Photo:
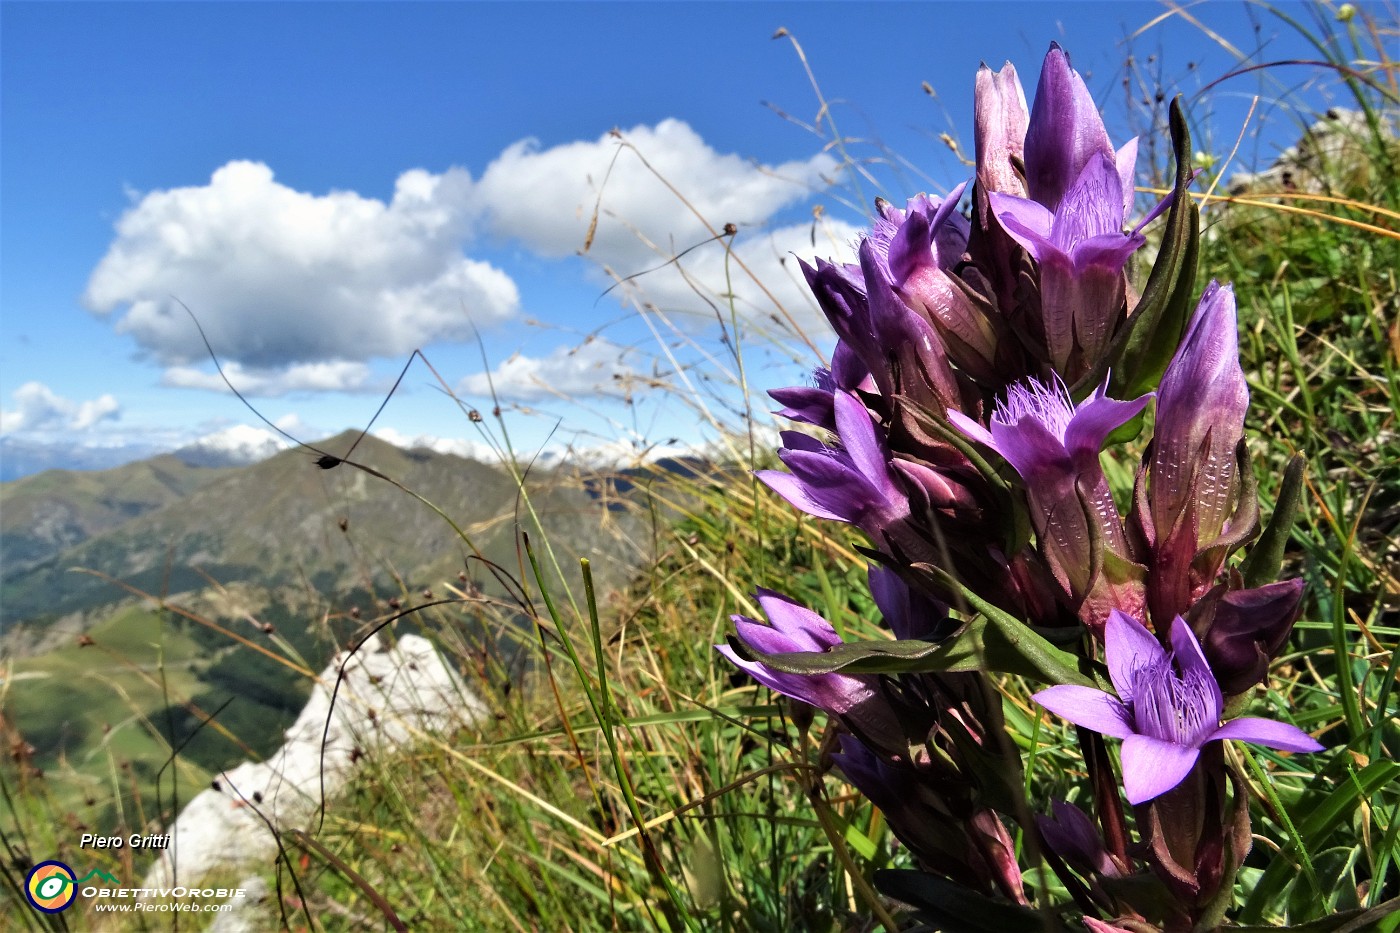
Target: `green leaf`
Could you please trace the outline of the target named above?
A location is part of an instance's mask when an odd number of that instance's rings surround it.
[[[1321,906],[1329,916],[1347,909],[1359,909],[1362,905],[1357,892],[1357,876],[1358,860],[1364,858],[1360,846],[1342,845],[1312,854],[1312,859],[1320,884],[1316,893],[1301,885],[1294,886],[1289,894],[1288,916],[1305,917],[1315,915]]]
[[[1045,635],[977,595],[946,571],[928,563],[914,563],[905,567],[907,573],[931,579],[939,587],[961,595],[965,611],[974,610],[982,616],[964,625],[957,633],[939,642],[911,639],[843,642],[823,651],[761,653],[731,634],[727,639],[730,647],[741,658],[781,672],[808,675],[835,673],[854,674],[883,674],[980,671],[1020,675],[1036,682],[1100,687],[1089,673],[1089,662],[1055,646]],[[1059,641],[1078,641],[1079,628],[1049,633]]]
[[[805,675],[836,673],[855,674],[882,674],[979,670],[977,646],[988,623],[979,619],[964,627],[956,636],[942,642],[909,639],[848,642],[836,645],[822,652],[792,652],[765,654],[754,650],[736,637],[729,636],[729,645],[744,660],[757,661],[774,670]]]
[[[1285,548],[1294,524],[1303,487],[1305,460],[1301,455],[1295,455],[1289,462],[1279,489],[1276,506],[1262,535],[1240,567],[1247,588],[1258,587],[1274,580],[1280,569]]]
[[[1018,674],[1032,680],[1049,684],[1073,684],[1092,687],[1099,686],[1080,667],[1087,669],[1088,662],[1075,655],[1057,648],[1030,626],[983,599],[945,571],[928,564],[914,564],[911,569],[932,575],[946,586],[959,593],[969,606],[979,612],[987,621],[982,646],[984,664],[980,669],[992,672]]]
[[[1281,928],[1270,925],[1251,925],[1227,928],[1233,933],[1278,933],[1282,930],[1291,933],[1361,933],[1380,929],[1379,922],[1400,912],[1400,898],[1395,898],[1368,910],[1349,910],[1340,912],[1322,919]]]
[[[834,826],[840,831],[841,837],[859,857],[873,862],[881,854],[878,842],[844,818],[833,809],[828,815]]]
[[[1392,761],[1376,761],[1354,774],[1351,779],[1327,788],[1325,795],[1315,795],[1309,815],[1298,824],[1298,835],[1309,850],[1319,850],[1329,834],[1354,814],[1361,802],[1400,776],[1400,765]],[[1266,910],[1275,905],[1289,883],[1298,876],[1295,860],[1287,856],[1297,847],[1291,844],[1281,857],[1274,857],[1246,902],[1240,920],[1254,924],[1261,921]]]
[[[759,653],[733,635],[728,638],[730,646],[743,660],[760,662],[771,669],[787,673],[813,675],[834,673],[855,674],[882,674],[983,671],[1015,674],[1049,684],[1071,683],[1095,687],[1095,682],[1075,669],[1077,657],[1055,647],[1024,624],[1006,617],[1010,621],[978,618],[941,643],[914,639],[861,641],[838,644],[822,652],[789,652],[769,654]]]
[[[1113,369],[1113,397],[1131,398],[1155,388],[1177,348],[1191,312],[1199,248],[1199,211],[1188,194],[1192,180],[1190,135],[1178,95],[1170,107],[1170,127],[1177,170],[1161,247],[1140,299],[1131,316],[1117,334],[1109,351],[1077,382],[1071,393],[1076,396],[1101,382],[1108,371]]]
[[[877,888],[887,896],[915,907],[921,916],[945,933],[1032,933],[1055,928],[1059,925],[1046,922],[1055,918],[1028,908],[994,900],[942,878],[914,870],[887,869],[875,872],[874,881]]]

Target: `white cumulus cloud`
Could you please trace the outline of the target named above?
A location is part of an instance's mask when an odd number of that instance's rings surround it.
[[[681,249],[709,236],[701,216],[717,229],[727,224],[762,224],[783,208],[807,198],[815,190],[825,188],[839,163],[827,154],[774,166],[758,164],[732,153],[718,153],[683,121],[667,118],[653,127],[640,125],[622,133],[540,149],[536,140],[523,140],[509,147],[482,172],[476,195],[494,232],[516,238],[543,255],[568,255],[582,249],[601,192],[601,209],[592,249],[607,262],[644,261],[653,254],[637,234],[665,248],[672,241]]]
[[[854,263],[856,255],[850,246],[861,230],[842,221],[824,220],[817,223],[787,225],[767,231],[741,232],[729,254],[719,244],[693,252],[624,284],[623,289],[636,289],[637,299],[666,311],[696,316],[697,323],[714,323],[717,314],[728,325],[731,299],[738,317],[769,332],[796,336],[800,332],[814,338],[827,334],[828,327],[809,290],[797,259],[812,263],[818,258]]]
[[[368,361],[401,357],[415,348],[472,338],[473,329],[512,320],[522,308],[520,294],[509,273],[469,254],[469,245],[487,238],[514,243],[545,259],[570,256],[582,248],[598,208],[590,255],[618,277],[637,275],[608,299],[654,305],[687,329],[711,326],[717,307],[727,324],[731,299],[740,317],[767,327],[825,333],[792,256],[849,258],[848,244],[859,231],[839,221],[802,222],[797,208],[833,181],[840,164],[828,155],[767,165],[713,147],[683,121],[671,119],[546,148],[532,139],[511,144],[474,180],[466,169],[405,171],[387,201],[348,191],[306,193],[277,181],[271,166],[236,160],[215,170],[207,184],[151,191],[134,197],[105,256],[92,273],[83,300],[165,368],[164,384],[223,391],[222,380],[207,367],[205,346],[182,303],[195,314],[233,381],[247,395],[272,396],[301,391],[360,391],[371,388]],[[543,358],[516,357],[500,365],[500,386],[518,399],[609,388],[627,368],[613,368],[600,344],[579,355],[563,349]],[[706,222],[716,230],[735,223],[738,236],[711,242]],[[588,287],[601,290],[609,281],[600,271]],[[482,374],[465,391],[484,392]]]
[[[378,385],[372,382],[370,367],[364,363],[347,361],[293,364],[282,368],[247,368],[236,362],[224,363],[223,370],[230,383],[244,396],[275,397],[297,392],[361,392],[379,389]],[[203,389],[226,392],[227,385],[217,372],[205,371],[194,366],[169,366],[162,375],[162,384],[170,387]]]
[[[499,398],[515,401],[529,401],[538,399],[595,395],[624,396],[637,373],[626,360],[632,351],[601,340],[593,340],[576,347],[560,347],[540,358],[515,353],[488,374],[477,373],[467,377],[456,387],[459,394],[489,397],[493,388]]]
[[[449,438],[426,434],[411,435],[391,427],[386,427],[373,430],[375,436],[401,449],[427,449],[439,453],[452,454],[463,458],[485,462],[494,462],[500,460],[500,455],[486,442],[457,437]]]
[[[282,416],[272,421],[276,428],[294,437],[302,439],[324,437],[325,433],[320,429],[309,424],[298,414],[293,412]]]
[[[472,322],[490,325],[516,313],[520,299],[514,282],[503,271],[464,255],[460,246],[470,232],[472,180],[457,168],[436,176],[420,169],[403,173],[389,203],[342,190],[316,196],[276,182],[272,169],[261,163],[235,160],[215,171],[207,185],[148,192],[118,220],[116,238],[91,276],[83,299],[92,310],[108,315],[123,307],[117,326],[165,365],[189,364],[207,353],[180,301],[196,313],[217,353],[226,359],[261,368],[402,355],[425,343],[470,337]]]
[[[102,421],[118,419],[122,408],[114,396],[107,394],[86,401],[74,401],[60,396],[42,382],[30,381],[19,386],[11,395],[16,408],[0,411],[0,433],[53,430],[86,431]]]
[[[760,164],[731,153],[719,153],[684,122],[670,118],[657,124],[543,149],[532,139],[511,145],[482,174],[474,195],[486,227],[497,235],[515,239],[543,256],[570,255],[583,249],[596,212],[597,220],[588,254],[620,277],[646,273],[630,280],[640,297],[668,311],[696,312],[712,320],[711,306],[734,294],[740,315],[765,321],[779,302],[803,329],[823,327],[813,309],[790,252],[807,259],[849,253],[846,245],[859,231],[839,221],[770,227],[775,216],[830,185],[839,165],[829,154],[775,165]],[[724,241],[704,242],[732,222],[739,229],[732,256],[726,254]],[[676,264],[667,260],[690,249]]]

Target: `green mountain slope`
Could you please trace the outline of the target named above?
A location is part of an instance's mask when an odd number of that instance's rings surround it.
[[[221,768],[272,751],[305,702],[310,682],[278,658],[318,672],[336,649],[403,605],[449,596],[443,581],[459,586],[462,571],[489,598],[512,593],[476,557],[480,555],[519,579],[518,530],[529,531],[548,567],[544,541],[576,585],[579,556],[591,558],[601,599],[631,578],[647,556],[638,543],[652,540],[635,509],[618,508],[617,486],[569,469],[533,472],[526,485],[541,535],[512,477],[500,467],[424,450],[405,451],[368,436],[357,444],[352,459],[394,483],[344,462],[324,470],[307,450],[289,450],[253,466],[198,470],[168,456],[93,474],[52,472],[3,486],[6,556],[0,588],[0,723],[20,729],[29,766],[62,779],[61,800],[91,826],[112,828],[122,819],[98,791],[114,770],[129,772],[131,800],[151,798],[173,746],[181,745],[180,782],[196,788]],[[212,624],[206,626],[142,600],[114,581],[158,596]],[[479,611],[468,609],[447,617],[457,638],[478,621]],[[342,455],[357,437],[348,432],[315,445]],[[413,630],[420,616],[397,622],[395,631]],[[505,600],[498,618],[509,620],[513,602]],[[203,728],[204,718],[217,710],[217,725]],[[465,533],[464,543],[443,515]]]
[[[193,467],[168,454],[109,470],[97,471],[52,470],[0,485],[0,567],[8,578],[90,538],[181,499],[202,486],[225,476],[230,469]]]
[[[71,497],[62,477],[46,474],[6,487],[5,498],[7,556],[0,593],[0,628],[37,627],[126,598],[125,592],[105,579],[73,569],[86,568],[155,595],[204,589],[210,577],[222,583],[245,581],[264,586],[302,584],[329,596],[347,589],[394,587],[396,578],[414,590],[432,586],[464,569],[492,590],[490,574],[465,562],[472,550],[435,511],[410,494],[347,463],[323,470],[306,451],[289,450],[253,466],[215,470],[173,469],[162,458],[82,478],[88,489],[63,533],[25,534],[19,512],[32,516],[61,512]],[[388,476],[442,510],[487,558],[517,568],[515,524],[534,531],[511,478],[501,468],[426,450],[405,451],[368,436],[355,449],[353,460]],[[630,543],[636,520],[625,512],[608,511],[575,480],[562,473],[544,473],[527,484],[534,506],[560,559],[575,568],[578,556],[591,556],[604,585],[626,578],[639,561]],[[348,449],[356,436],[350,431],[316,445],[337,454]],[[41,557],[44,547],[54,549],[67,536],[77,543]],[[10,548],[31,555],[27,562],[9,562]],[[133,516],[117,524],[123,508]]]

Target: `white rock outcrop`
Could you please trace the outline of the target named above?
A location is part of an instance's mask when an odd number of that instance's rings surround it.
[[[1282,152],[1271,167],[1258,173],[1243,172],[1232,175],[1227,186],[1228,194],[1294,192],[1324,192],[1339,178],[1366,169],[1369,159],[1367,145],[1372,133],[1366,115],[1358,111],[1335,108],[1328,111],[1305,131],[1297,143]],[[1395,129],[1381,117],[1385,134],[1392,137]]]
[[[193,886],[214,872],[270,865],[277,852],[277,843],[264,818],[278,828],[311,828],[319,813],[322,795],[333,798],[364,760],[414,741],[424,732],[442,732],[478,719],[486,709],[426,639],[413,635],[400,636],[394,645],[376,634],[352,657],[338,655],[321,675],[305,708],[285,735],[285,744],[264,762],[247,762],[216,776],[215,785],[190,800],[170,828],[171,845],[147,873],[142,887]],[[332,712],[331,698],[342,663],[346,666]]]

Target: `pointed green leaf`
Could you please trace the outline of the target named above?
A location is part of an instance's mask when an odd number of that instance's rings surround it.
[[[994,900],[943,878],[913,870],[886,869],[875,872],[874,883],[881,893],[916,908],[921,916],[946,933],[1040,933],[1048,928],[1046,921],[1054,918],[1026,907]]]
[[[743,660],[759,662],[779,672],[809,675],[836,673],[851,674],[882,674],[980,671],[1020,675],[1037,682],[1097,687],[1096,681],[1078,668],[1088,669],[1088,662],[1058,647],[1036,630],[976,595],[945,571],[928,564],[915,563],[908,570],[932,577],[961,595],[969,607],[982,615],[942,642],[911,639],[844,642],[823,651],[762,653],[731,634],[727,643]],[[1065,630],[1077,635],[1078,628]]]
[[[1133,398],[1156,387],[1180,341],[1191,312],[1199,247],[1199,211],[1188,194],[1192,180],[1190,136],[1179,95],[1170,106],[1170,126],[1177,171],[1161,247],[1140,299],[1131,316],[1116,335],[1109,350],[1076,384],[1072,393],[1076,396],[1101,383],[1110,368],[1113,372],[1113,395],[1117,398]]]
[[[1087,661],[1056,647],[1046,638],[1030,626],[983,599],[945,571],[928,564],[915,564],[912,569],[932,575],[946,586],[959,593],[970,607],[980,613],[987,621],[981,648],[984,663],[979,669],[991,672],[1018,674],[1032,680],[1049,684],[1075,684],[1083,686],[1098,687],[1095,681],[1080,670],[1081,666],[1087,667]]]
[[[1275,580],[1280,569],[1285,548],[1295,521],[1302,490],[1305,461],[1301,455],[1295,455],[1289,463],[1280,486],[1276,506],[1262,535],[1240,567],[1246,587],[1258,587]]]
[[[987,623],[983,620],[978,620],[966,626],[954,636],[942,642],[909,639],[850,642],[839,644],[821,652],[791,652],[767,654],[756,651],[732,635],[728,643],[744,660],[757,661],[774,670],[807,675],[835,673],[854,674],[884,674],[979,670],[978,647]]]
[[[1338,912],[1322,919],[1281,928],[1273,925],[1257,925],[1229,927],[1230,933],[1277,933],[1281,930],[1290,933],[1363,933],[1363,931],[1380,930],[1379,922],[1400,912],[1400,898],[1394,898],[1370,909],[1355,909]]]

